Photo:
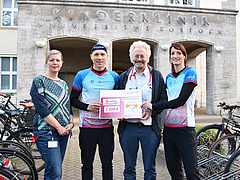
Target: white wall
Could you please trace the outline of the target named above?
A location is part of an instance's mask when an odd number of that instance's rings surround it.
[[[227,0],[200,0],[200,8],[208,8],[217,9],[221,9],[222,7],[222,2],[227,2]],[[238,1],[240,0],[236,0]]]
[[[238,62],[237,66],[238,68],[237,75],[238,79],[237,80],[237,91],[238,93],[237,98],[237,102],[240,103],[240,51],[239,53],[240,47],[240,32],[239,34],[240,28],[240,15],[238,11],[238,13],[236,23],[236,27],[237,31],[236,29],[237,37],[236,35],[237,41],[236,47],[237,49],[237,64]],[[236,2],[236,8],[239,12],[240,8],[240,1],[238,0]]]
[[[0,42],[1,40],[0,47],[0,55],[17,55],[17,28],[12,29],[8,28],[0,28]]]
[[[198,77],[198,81],[196,97],[196,106],[199,107],[206,107],[206,51],[203,52],[197,56],[196,61],[196,69]]]

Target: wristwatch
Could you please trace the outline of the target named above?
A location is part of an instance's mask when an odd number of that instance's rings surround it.
[[[74,126],[74,122],[71,122],[69,123],[73,125],[73,129],[75,125]]]

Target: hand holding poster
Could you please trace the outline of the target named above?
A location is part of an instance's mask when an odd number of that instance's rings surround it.
[[[142,114],[142,110],[140,106],[142,103],[142,99],[141,90],[137,89],[133,90],[101,90],[100,93],[100,101],[102,104],[99,115],[100,120],[101,119],[116,118],[141,118]]]

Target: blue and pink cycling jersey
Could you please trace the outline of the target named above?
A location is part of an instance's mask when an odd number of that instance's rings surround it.
[[[100,74],[97,73],[91,68],[86,69],[78,72],[74,80],[72,88],[78,91],[81,91],[81,102],[88,104],[90,104],[93,102],[100,102],[100,90],[113,90],[117,89],[119,81],[119,77],[117,73],[109,70],[105,69],[105,71]],[[91,112],[91,111],[80,110],[79,113],[79,125],[80,127],[91,128],[102,128],[111,127],[112,125],[112,120],[110,119],[99,119],[99,110]]]
[[[166,118],[164,124],[164,126],[171,127],[195,127],[194,107],[196,95],[196,88],[194,88],[194,89],[190,96],[184,105],[179,107],[175,109],[168,109],[167,112]],[[172,72],[167,75],[166,80],[166,84],[168,89],[168,93],[169,101],[178,98],[179,95],[181,91],[183,84],[191,82],[196,84],[197,86],[197,74],[195,69],[191,67],[185,67],[187,68],[180,73],[177,77],[176,76],[175,78]]]

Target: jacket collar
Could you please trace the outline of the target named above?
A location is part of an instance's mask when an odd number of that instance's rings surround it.
[[[129,68],[126,72],[127,75],[129,75],[129,74],[134,67],[135,66],[133,66]],[[153,67],[149,65],[148,65],[147,65],[149,68],[152,75]]]

